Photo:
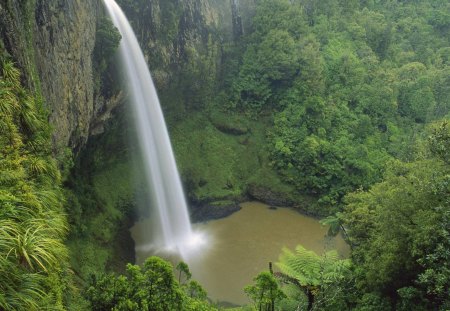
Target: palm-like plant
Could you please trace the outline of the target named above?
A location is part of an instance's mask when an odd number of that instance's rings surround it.
[[[343,224],[343,217],[342,213],[338,212],[336,214],[328,216],[324,218],[319,221],[322,225],[327,226],[329,226],[328,233],[326,233],[330,236],[335,236],[339,234],[341,231],[344,235],[346,239],[348,237],[347,233]]]
[[[45,116],[38,102],[20,86],[20,73],[11,62],[0,57],[0,310],[40,310],[61,309],[61,278],[59,274],[65,266],[68,257],[66,248],[62,242],[67,231],[66,217],[62,212],[62,196],[60,188],[60,175],[55,162],[51,157],[49,127],[45,123]]]
[[[1,73],[4,80],[8,85],[9,86],[18,91],[21,87],[20,82],[20,72],[14,65],[11,61],[4,58],[3,57],[0,61],[1,69]]]
[[[13,112],[17,112],[19,109],[19,105],[18,101],[11,88],[9,88],[4,80],[0,80],[0,114],[4,116],[5,115],[9,114],[10,116]]]
[[[337,251],[330,251],[321,256],[312,251],[306,250],[303,246],[298,245],[294,252],[284,247],[279,258],[279,262],[275,263],[281,272],[277,274],[280,278],[286,282],[291,283],[296,285],[304,291],[308,298],[308,310],[312,309],[315,297],[324,285],[335,282],[342,278],[346,270],[349,268],[350,260],[340,260]]]
[[[21,118],[22,122],[27,128],[30,132],[36,132],[40,129],[42,128],[43,124],[42,120],[40,118],[39,113],[36,108],[36,104],[33,98],[31,97],[27,97],[26,99],[21,102]]]
[[[42,270],[46,272],[53,267],[58,267],[61,260],[66,260],[67,253],[60,251],[66,249],[59,239],[55,239],[54,230],[51,229],[41,224],[42,221],[34,220],[30,223],[21,225],[26,229],[15,232],[11,242],[12,246],[8,253],[8,257],[12,255],[18,260],[19,264],[33,271],[37,271]]]
[[[0,285],[0,310],[41,310],[40,302],[46,295],[46,294],[41,285],[45,279],[42,275],[35,273],[22,273],[11,265],[8,265],[9,270],[5,273],[2,273],[2,282]]]

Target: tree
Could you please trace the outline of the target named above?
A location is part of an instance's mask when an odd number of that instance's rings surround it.
[[[189,281],[192,275],[187,264],[184,262],[182,261],[177,264],[176,269],[177,270],[179,271],[178,281],[181,285],[181,279],[183,273],[185,277],[185,281]]]
[[[128,274],[117,276],[113,274],[107,274],[98,278],[92,277],[90,285],[86,292],[86,297],[89,301],[93,310],[150,310],[155,311],[162,310],[215,310],[212,306],[207,303],[207,298],[206,293],[200,285],[193,280],[186,285],[180,285],[174,277],[172,264],[158,257],[153,256],[148,258],[144,263],[142,268],[136,265],[128,264],[126,269]],[[177,267],[188,272],[189,270],[185,263],[180,263]]]
[[[352,256],[355,266],[355,271],[358,287],[367,293],[380,293],[384,296],[393,297],[402,308],[419,304],[424,309],[438,309],[449,304],[450,272],[449,260],[450,234],[449,211],[450,205],[448,188],[450,167],[443,159],[447,158],[448,149],[438,147],[444,145],[446,135],[439,131],[446,129],[445,121],[440,125],[436,125],[428,141],[428,146],[432,151],[428,158],[409,163],[394,161],[389,164],[383,181],[375,185],[367,192],[362,191],[347,195],[344,216],[344,223],[348,233],[350,242],[353,246]]]
[[[247,286],[244,289],[245,293],[254,301],[256,308],[260,311],[275,311],[275,302],[286,297],[279,287],[278,283],[275,277],[269,272],[265,271],[266,272],[262,272],[257,276],[254,279],[255,284]]]
[[[303,246],[299,245],[295,248],[295,253],[286,248],[284,248],[276,265],[281,271],[280,277],[286,282],[295,284],[303,290],[308,299],[308,303],[307,310],[312,310],[316,298],[329,284],[336,283],[344,278],[349,268],[350,264],[350,260],[340,260],[336,251],[332,251],[325,253],[322,257],[312,251],[308,251]]]
[[[432,134],[429,136],[428,141],[430,148],[431,153],[436,157],[448,164],[450,163],[450,126],[448,121],[445,121],[434,124],[432,127]]]
[[[328,216],[324,218],[319,221],[321,225],[329,226],[329,228],[327,234],[329,236],[336,236],[341,232],[343,232],[345,237],[348,237],[347,233],[343,224],[344,222],[343,215],[341,212],[337,212],[336,214]]]

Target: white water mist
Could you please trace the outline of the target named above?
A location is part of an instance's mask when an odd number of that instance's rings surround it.
[[[144,164],[145,175],[150,188],[148,199],[156,212],[159,226],[159,232],[152,242],[152,247],[177,250],[183,257],[188,249],[198,238],[192,231],[187,206],[164,118],[155,87],[145,60],[135,35],[125,15],[114,0],[103,0],[114,24],[122,35],[119,51],[131,102],[133,110],[138,138]]]

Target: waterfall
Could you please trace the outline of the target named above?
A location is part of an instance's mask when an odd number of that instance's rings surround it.
[[[145,60],[135,35],[125,15],[114,0],[104,0],[108,12],[114,24],[122,35],[119,51],[130,98],[133,110],[140,149],[144,163],[145,174],[149,187],[149,200],[157,215],[159,225],[157,237],[152,243],[155,248],[162,248],[175,249],[183,256],[186,247],[199,239],[192,231],[187,206],[164,118],[155,87]]]

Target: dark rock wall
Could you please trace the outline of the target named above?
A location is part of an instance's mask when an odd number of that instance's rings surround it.
[[[91,124],[96,117],[95,113],[92,62],[92,53],[95,41],[96,20],[101,8],[100,1],[96,0],[89,1],[81,0],[0,0],[0,25],[1,37],[4,47],[13,58],[24,74],[23,79],[29,88],[41,94],[50,114],[50,121],[54,128],[53,140],[56,151],[67,146],[74,149],[84,144],[88,138]]]
[[[100,7],[99,1],[72,0],[38,0],[36,4],[35,23],[35,58],[39,76],[41,81],[41,89],[50,111],[50,121],[54,128],[54,143],[57,148],[68,146],[76,148],[84,144],[89,136],[90,126],[95,117],[92,57],[91,57],[95,42],[96,24],[97,17]]]

